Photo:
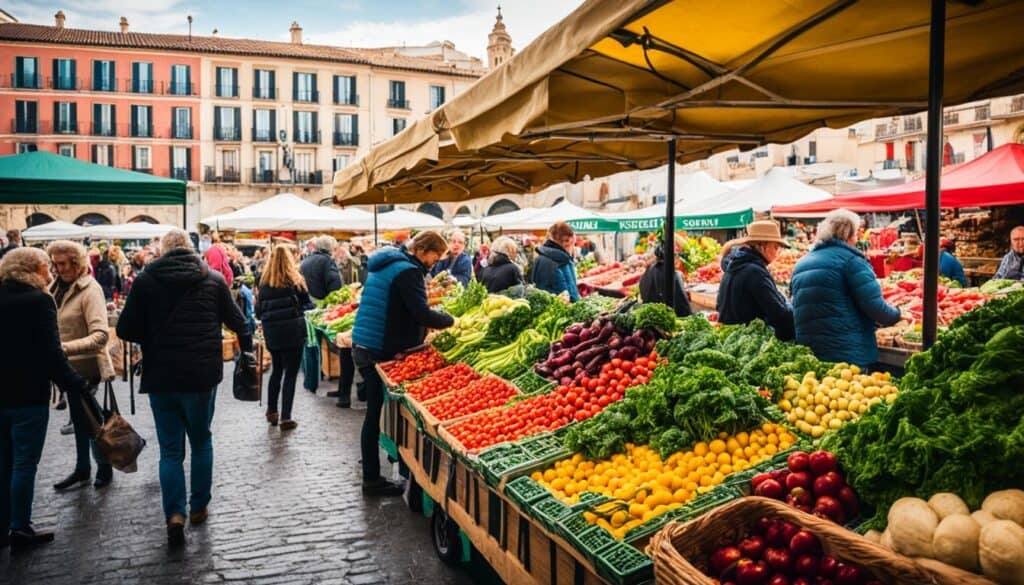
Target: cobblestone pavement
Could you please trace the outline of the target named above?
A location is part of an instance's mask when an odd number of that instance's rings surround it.
[[[265,424],[261,405],[234,401],[230,391],[231,369],[227,365],[224,383],[220,387],[214,420],[214,488],[207,525],[186,529],[187,547],[174,553],[167,548],[157,472],[159,450],[147,398],[137,396],[137,415],[128,415],[128,384],[118,382],[116,388],[121,409],[148,444],[140,457],[138,473],[124,474],[116,471],[113,484],[99,492],[91,484],[68,493],[56,493],[50,486],[72,471],[74,464],[74,437],[59,435],[60,427],[68,421],[67,411],[52,410],[46,443],[36,483],[34,523],[57,530],[56,542],[33,550],[0,553],[0,584],[208,584],[223,583],[368,585],[378,583],[420,583],[460,585],[493,580],[493,573],[479,561],[453,569],[442,564],[432,549],[428,519],[409,511],[401,498],[365,499],[361,496],[358,439],[363,413],[358,402],[353,410],[341,410],[322,394],[334,388],[335,382],[321,382],[318,397],[303,390],[300,375],[293,414],[300,427],[286,434]]]

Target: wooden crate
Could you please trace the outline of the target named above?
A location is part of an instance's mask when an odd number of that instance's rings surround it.
[[[340,359],[337,348],[328,342],[326,337],[320,335],[321,368],[322,374],[328,379],[337,379],[341,373]]]

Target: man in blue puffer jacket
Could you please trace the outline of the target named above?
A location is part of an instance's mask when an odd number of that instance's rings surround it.
[[[363,479],[362,492],[367,495],[401,496],[405,487],[382,478],[380,471],[379,448],[380,422],[384,396],[383,383],[375,367],[376,363],[393,359],[400,353],[423,343],[427,328],[441,329],[449,327],[455,322],[450,315],[432,310],[428,306],[425,278],[429,270],[448,249],[446,242],[437,232],[427,231],[418,235],[406,251],[395,248],[383,248],[368,258],[368,275],[354,323],[352,358],[365,382],[367,405],[361,436]]]
[[[575,242],[575,232],[567,223],[557,222],[548,229],[548,238],[542,245],[537,248],[537,256],[529,272],[530,281],[538,288],[555,295],[567,291],[572,302],[579,300],[580,296],[577,286],[575,267],[570,254],[568,250],[572,249]]]
[[[790,287],[792,294],[797,342],[809,346],[819,359],[854,364],[864,367],[872,365],[879,360],[875,334],[876,324],[891,326],[901,319],[900,311],[886,302],[868,260],[854,245],[860,223],[859,215],[842,208],[832,212],[818,226],[818,242],[809,254],[800,260],[794,269]]]

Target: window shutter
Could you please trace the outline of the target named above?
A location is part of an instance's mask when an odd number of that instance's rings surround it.
[[[275,71],[271,70],[268,75],[269,81],[270,98],[275,99],[277,98],[276,91],[275,75]]]
[[[78,132],[77,125],[77,102],[71,102],[70,107],[70,123],[72,131],[76,133]]]
[[[319,102],[319,99],[317,95],[318,91],[317,74],[313,73],[315,74],[311,74],[311,79],[312,101]]]
[[[332,172],[337,172],[338,168],[338,161],[337,157],[333,157],[335,158],[332,158]]]
[[[270,110],[269,119],[270,133],[270,137],[271,141],[276,141],[276,136],[277,132],[276,127],[276,110]]]
[[[186,154],[186,175],[188,180],[192,180],[192,147],[185,148]]]
[[[348,102],[351,104],[356,104],[358,100],[357,95],[357,76],[349,76],[349,91]]]
[[[107,162],[108,166],[112,167],[116,166],[114,155],[114,145],[110,144],[112,145],[107,145]]]
[[[76,69],[76,60],[71,60],[70,65],[71,89],[78,89]]]
[[[59,59],[52,59],[52,79],[51,88],[56,88],[60,87],[59,65],[60,61]]]
[[[139,85],[140,67],[140,63],[136,62],[132,62],[132,70],[131,91],[136,93],[139,92],[140,87]],[[134,112],[133,114],[133,120],[134,118]],[[134,157],[134,150],[133,155]],[[134,162],[133,167],[134,169]]]
[[[234,123],[235,131],[237,134],[239,140],[242,132],[241,125],[241,108],[234,108]]]
[[[220,97],[224,97],[224,94],[222,92],[222,78],[221,76],[223,67],[215,67],[215,77],[214,81],[215,87],[215,96]]]
[[[38,132],[38,102],[32,101],[26,102],[28,113],[28,119],[30,126],[29,126],[32,132]]]
[[[137,169],[137,147],[133,146],[131,148],[132,168],[133,170]]]
[[[138,125],[139,117],[138,112],[140,106],[134,105],[130,105],[130,136],[135,137],[139,136],[139,123]],[[134,154],[134,147],[133,152]],[[134,162],[133,167],[134,169]]]
[[[220,139],[221,135],[221,107],[217,106],[214,109],[214,139]]]
[[[95,144],[91,146],[91,162],[95,164],[98,160],[98,146],[100,146]]]
[[[16,57],[15,72],[15,87],[23,87],[23,79],[24,57]]]
[[[95,134],[99,127],[101,116],[101,108],[100,104],[94,104],[93,107],[92,126],[93,124],[93,134]]]
[[[299,114],[297,111],[293,111],[292,141],[297,143],[298,139],[298,135],[297,134],[299,130],[298,121],[299,123]]]
[[[101,86],[101,62],[97,60],[93,60],[93,74],[92,87],[94,91],[99,90]]]
[[[318,113],[313,111],[312,116],[311,140],[319,144],[319,140],[318,136],[319,132],[318,119]]]
[[[185,69],[185,95],[192,95],[191,76],[191,66],[186,64]]]
[[[110,109],[111,117],[110,125],[112,132],[112,136],[117,136],[117,128],[116,105],[111,104]]]
[[[293,100],[298,100],[299,89],[298,82],[299,76],[297,72],[293,72]]]
[[[359,143],[358,114],[354,114],[351,117],[352,146],[358,146]]]
[[[262,90],[260,70],[256,69],[253,73],[254,77],[253,87],[254,97],[262,96],[263,92]]]
[[[342,78],[339,76],[333,76],[333,101],[336,105],[341,102],[340,97],[340,86]]]
[[[176,178],[174,175],[174,145],[169,146],[169,152],[168,175],[172,178]]]
[[[110,83],[109,88],[117,92],[116,62],[112,61],[110,63]]]
[[[53,104],[53,133],[60,133],[61,129],[61,125],[62,121],[60,117],[60,103],[55,101]]]

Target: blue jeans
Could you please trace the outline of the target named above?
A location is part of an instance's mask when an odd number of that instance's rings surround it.
[[[186,434],[191,451],[191,496],[189,504],[193,512],[206,508],[211,498],[213,455],[212,433],[210,428],[214,412],[216,391],[193,393],[149,393],[149,399],[154,418],[160,451],[159,474],[165,519],[169,520],[175,514],[186,515],[186,492],[184,466]]]
[[[49,414],[49,406],[32,406],[28,407],[0,409],[0,530],[17,530],[30,527],[35,477],[45,440]]]

